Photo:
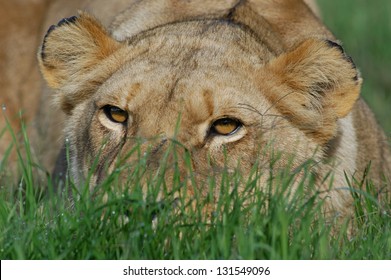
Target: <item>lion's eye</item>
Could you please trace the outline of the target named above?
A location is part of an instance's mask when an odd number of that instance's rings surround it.
[[[230,118],[223,118],[215,121],[212,125],[212,131],[217,134],[226,136],[229,135],[230,135],[238,131],[238,130],[242,125],[238,120]]]
[[[107,105],[103,107],[104,112],[109,119],[114,122],[119,123],[125,123],[128,119],[128,113],[125,111],[115,106]]]

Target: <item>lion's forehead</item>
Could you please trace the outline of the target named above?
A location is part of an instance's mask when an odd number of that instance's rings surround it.
[[[182,70],[189,67],[193,67],[190,63],[196,63],[205,66],[217,65],[227,67],[222,63],[235,63],[235,67],[240,67],[240,64],[257,65],[264,64],[273,57],[273,51],[268,48],[260,39],[255,37],[250,33],[245,31],[236,25],[233,25],[223,21],[202,21],[198,22],[187,22],[172,24],[154,29],[135,36],[128,41],[128,51],[132,60],[144,60],[158,64],[168,64],[176,66],[180,66]],[[134,56],[133,52],[137,52],[137,56]]]

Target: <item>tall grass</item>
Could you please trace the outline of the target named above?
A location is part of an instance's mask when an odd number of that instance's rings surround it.
[[[321,215],[322,202],[315,190],[314,179],[305,164],[300,171],[306,175],[299,179],[296,172],[281,170],[276,173],[273,180],[267,180],[266,187],[261,190],[258,183],[263,174],[259,173],[257,167],[249,178],[243,178],[239,172],[221,171],[221,177],[209,176],[199,188],[209,189],[209,195],[186,195],[186,185],[177,167],[168,182],[166,172],[172,164],[165,164],[165,155],[159,166],[167,166],[150,176],[146,176],[148,167],[146,156],[141,155],[127,167],[122,164],[94,189],[83,186],[75,186],[68,176],[61,193],[54,191],[50,177],[47,178],[48,191],[44,194],[35,185],[35,164],[29,156],[29,142],[27,136],[22,133],[24,147],[20,151],[21,176],[16,190],[3,188],[0,194],[0,259],[7,259],[389,259],[391,255],[391,236],[385,233],[390,232],[390,205],[380,206],[374,196],[370,182],[361,190],[356,190],[352,194],[355,199],[356,215],[356,229],[353,237],[346,234],[347,224],[337,225]],[[287,194],[296,180],[300,180],[296,192],[289,200]],[[124,189],[119,177],[124,170],[128,178]],[[218,200],[212,201],[216,186],[220,186]],[[212,204],[214,208],[211,213],[204,210]],[[183,160],[188,161],[190,156],[185,154]],[[175,149],[168,149],[167,153],[175,153]],[[139,153],[137,146],[133,152]],[[194,176],[189,169],[189,176]]]

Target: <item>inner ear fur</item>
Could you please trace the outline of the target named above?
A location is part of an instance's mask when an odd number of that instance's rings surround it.
[[[95,76],[92,80],[89,81],[90,85],[86,85],[88,77],[88,73],[106,58],[120,48],[121,44],[113,39],[106,30],[97,20],[87,13],[80,12],[78,16],[67,18],[62,20],[56,25],[51,26],[45,37],[38,56],[39,63],[42,74],[50,87],[60,92],[61,105],[67,113],[74,107],[76,101],[87,94],[85,90],[78,89],[79,95],[67,93],[65,88],[73,88],[82,84],[91,91],[91,86],[98,84],[99,77]]]
[[[320,143],[324,143],[330,140],[336,133],[337,119],[345,117],[352,109],[359,96],[362,82],[360,75],[350,57],[346,55],[340,45],[332,41],[315,39],[308,39],[293,50],[279,56],[268,63],[261,71],[261,82],[260,86],[266,96],[277,109],[300,129],[314,137]]]

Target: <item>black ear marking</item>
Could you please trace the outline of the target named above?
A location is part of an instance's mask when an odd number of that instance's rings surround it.
[[[46,33],[45,38],[56,28],[56,25],[51,25]]]
[[[337,49],[343,54],[343,58],[351,64],[354,69],[357,69],[356,65],[353,60],[345,51],[343,47],[339,44],[335,42],[330,40],[326,40],[327,44],[332,48],[336,48]],[[358,73],[353,79],[354,81],[358,81],[359,77]]]
[[[41,48],[41,53],[40,51],[41,59],[44,61],[46,57],[45,52],[45,47],[47,39],[51,32],[55,30],[57,26],[55,25],[51,25],[47,31],[44,37],[43,42]]]
[[[66,24],[71,24],[75,23],[78,18],[77,16],[71,16],[73,17],[65,18],[64,18],[57,23],[57,25],[58,27],[63,25]]]
[[[330,40],[326,40],[327,44],[331,47],[334,48],[338,48],[336,49],[340,50],[341,53],[345,53],[345,52],[342,46],[336,42]]]

